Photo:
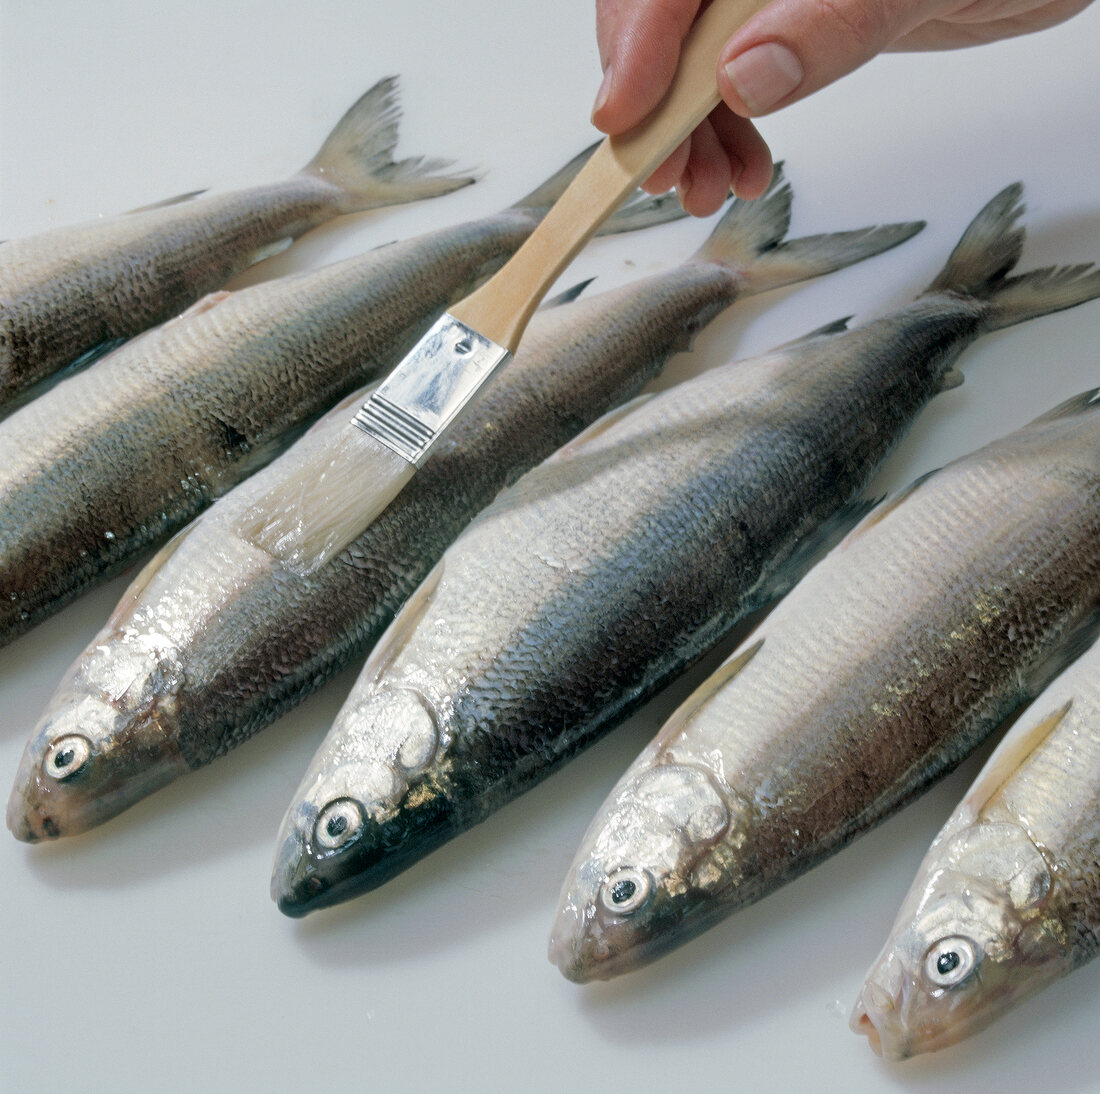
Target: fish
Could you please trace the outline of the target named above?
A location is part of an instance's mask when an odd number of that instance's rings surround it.
[[[73,835],[101,823],[179,775],[212,761],[275,719],[355,658],[362,658],[464,525],[504,487],[611,407],[633,396],[704,324],[738,299],[867,256],[912,234],[918,225],[784,241],[790,218],[791,188],[777,179],[771,195],[758,203],[734,202],[698,253],[681,267],[538,313],[516,357],[447,438],[430,466],[359,538],[317,571],[303,578],[238,535],[235,520],[264,491],[283,492],[291,503],[300,468],[338,443],[346,429],[347,404],[337,407],[276,461],[217,501],[144,568],[124,595],[111,620],[76,661],[29,741],[10,800],[7,824],[23,840]],[[48,758],[71,748],[86,759],[58,780]]]
[[[870,514],[800,582],[717,671],[686,700],[622,777],[594,818],[565,879],[550,942],[550,959],[573,981],[610,978],[647,964],[806,871],[906,804],[957,764],[1091,641],[1100,620],[1100,411],[1093,392],[1062,405],[1029,425],[919,480]],[[1046,270],[1007,282],[1018,303],[1056,287],[1100,292],[1100,272]]]
[[[221,194],[190,193],[112,218],[7,240],[0,245],[0,408],[56,372],[174,316],[251,265],[283,250],[306,231],[340,215],[443,195],[476,181],[472,176],[438,174],[447,165],[441,160],[416,158],[393,162],[399,117],[395,77],[380,80],[345,113],[311,162],[288,180]]]
[[[1089,962],[1100,950],[1100,647],[1096,643],[1038,697],[1006,735],[933,842],[902,905],[886,943],[870,969],[852,1013],[851,1025],[883,1057],[896,1061],[952,1045],[984,1029],[1011,1008]]]
[[[499,213],[383,246],[349,259],[241,289],[207,295],[183,315],[132,340],[0,422],[0,645],[10,642],[92,586],[111,577],[185,525],[216,498],[270,460],[307,425],[352,390],[385,373],[430,324],[441,309],[500,264],[523,242],[588,155],[585,151],[515,205]],[[608,231],[626,230],[684,215],[675,202],[659,197],[628,205]]]
[[[768,355],[720,367],[597,423],[517,482],[471,522],[395,618],[377,646],[302,781],[279,834],[271,891],[282,911],[297,916],[374,889],[551,773],[683,671],[752,610],[784,592],[810,561],[863,511],[857,494],[894,443],[934,394],[959,382],[953,366],[962,349],[983,332],[1077,298],[1067,286],[1022,295],[1003,279],[1021,245],[1019,187],[1010,187],[980,213],[928,293],[904,309],[849,332],[842,322]]]

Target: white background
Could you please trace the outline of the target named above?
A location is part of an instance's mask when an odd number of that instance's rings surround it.
[[[810,1091],[1097,1090],[1094,1035],[1100,964],[1074,975],[964,1046],[896,1068],[883,1064],[846,1028],[847,1012],[928,842],[976,769],[973,761],[907,812],[810,874],[650,968],[608,985],[574,987],[545,960],[545,942],[561,878],[589,819],[616,777],[684,691],[682,686],[546,783],[373,895],[299,923],[282,918],[266,893],[275,831],[301,772],[353,679],[346,673],[310,702],[219,763],[187,777],[89,836],[31,849],[0,837],[0,1087],[3,1091],[372,1090],[766,1089]],[[400,73],[404,116],[400,154],[439,154],[485,171],[479,185],[432,203],[349,218],[322,229],[237,283],[313,265],[508,205],[594,137],[586,118],[599,80],[590,0],[431,2],[78,2],[4,0],[0,12],[0,239],[116,212],[199,187],[223,189],[281,177],[307,161],[340,113],[380,75]],[[864,317],[907,301],[932,279],[972,214],[1009,181],[1026,182],[1028,240],[1023,266],[1100,259],[1099,5],[1069,24],[1039,36],[948,55],[890,56],[761,125],[795,189],[793,235],[924,217],[929,229],[895,252],[812,285],[733,308],[673,369],[675,375],[767,348],[846,313]],[[1099,380],[1100,303],[989,336],[964,357],[965,385],[938,398],[879,476],[878,493],[1014,427]],[[13,776],[24,742],[62,672],[100,626],[126,584],[116,580],[0,652],[0,776]],[[679,262],[704,239],[708,225],[689,222],[594,245],[563,280],[599,275],[596,290]]]

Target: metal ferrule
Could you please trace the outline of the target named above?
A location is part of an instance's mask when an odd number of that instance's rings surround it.
[[[509,352],[445,312],[393,372],[372,394],[355,416],[353,424],[418,468],[428,456],[432,443],[450,424],[487,378],[510,357]]]

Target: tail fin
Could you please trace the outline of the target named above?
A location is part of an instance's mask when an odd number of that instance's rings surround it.
[[[546,210],[558,199],[593,154],[600,142],[597,141],[587,147],[532,191],[513,204],[512,208]]]
[[[601,236],[628,232],[684,218],[686,214],[675,195],[671,193],[655,196],[649,196],[639,191],[625,202],[594,234]],[[535,189],[515,203],[512,208],[532,211],[541,216],[553,205],[591,157],[600,142],[595,142],[574,157]]]
[[[1100,271],[1091,264],[1041,268],[1013,277],[1007,277],[1020,258],[1025,231],[1015,223],[1026,209],[1022,201],[1022,184],[1016,182],[1002,191],[979,212],[952,253],[944,269],[932,284],[929,291],[950,291],[966,293],[989,303],[983,324],[986,330],[999,329],[1046,314],[1075,306],[1100,296]]]
[[[735,199],[721,218],[709,237],[689,261],[714,263],[739,269],[749,267],[763,254],[775,248],[789,229],[792,198],[791,186],[783,178],[782,164],[776,164],[770,185],[764,195],[753,201]]]
[[[945,267],[929,287],[928,292],[951,291],[981,296],[991,287],[1003,281],[1004,277],[1018,262],[1023,247],[1024,231],[1015,224],[1026,208],[1022,202],[1022,183],[1017,182],[1007,187],[994,197],[975,217],[952,252]]]
[[[1043,315],[1072,307],[1100,296],[1100,271],[1089,263],[1065,267],[1051,267],[1033,270],[1019,276],[1005,280],[993,290],[985,324],[987,329],[997,329]]]
[[[734,201],[710,237],[690,261],[715,263],[735,269],[742,279],[744,294],[761,292],[821,275],[873,256],[910,238],[925,226],[923,221],[904,223],[808,237],[782,243],[789,224],[792,195],[789,184],[782,180],[781,171],[776,169],[770,190],[755,202]]]
[[[475,182],[475,177],[437,174],[450,164],[444,161],[417,157],[396,162],[391,158],[397,141],[397,125],[400,114],[396,93],[396,77],[388,77],[380,81],[364,94],[341,118],[316,155],[300,173],[316,175],[337,186],[344,192],[341,211],[349,212],[409,202],[447,193]]]

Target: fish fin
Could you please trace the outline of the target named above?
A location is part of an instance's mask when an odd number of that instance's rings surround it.
[[[476,179],[469,175],[445,175],[437,173],[451,165],[441,160],[418,157],[395,162],[392,157],[397,138],[399,112],[396,93],[397,77],[387,77],[372,86],[340,119],[314,158],[300,172],[315,176],[338,187],[342,192],[340,207],[344,213],[409,202],[445,194],[473,183]]]
[[[513,204],[510,208],[519,209],[546,210],[553,205],[591,157],[601,142],[597,140],[575,156],[532,191]]]
[[[75,359],[61,372],[54,376],[68,376],[80,371],[104,357],[128,341],[127,337],[121,337],[106,340],[86,351]]]
[[[758,260],[759,256],[775,248],[789,229],[792,198],[791,186],[784,178],[781,165],[776,166],[767,191],[761,198],[751,201],[736,198],[732,201],[705,242],[688,261],[696,263],[713,263],[741,272]]]
[[[1018,261],[1023,247],[1024,231],[1015,224],[1026,208],[1022,202],[1022,183],[1017,182],[1005,188],[984,206],[967,228],[949,257],[947,264],[928,288],[928,292],[951,291],[979,295],[1001,281]]]
[[[1100,270],[1091,264],[1086,263],[1063,267],[1050,267],[1032,270],[1018,276],[1004,279],[990,294],[989,306],[984,318],[984,325],[987,330],[999,329],[1043,315],[1070,308],[1100,296]]]
[[[192,521],[173,535],[142,567],[127,587],[113,610],[101,633],[123,630],[150,583],[165,564],[175,553],[197,521]]]
[[[941,393],[961,386],[964,382],[964,376],[960,369],[954,368],[950,368],[941,376],[940,381],[939,392]]]
[[[249,265],[254,265],[269,258],[277,256],[287,250],[294,243],[294,237],[288,236],[273,242],[262,247],[252,254],[249,260]]]
[[[710,700],[741,672],[762,648],[765,638],[760,638],[748,645],[744,645],[719,666],[711,675],[704,680],[672,714],[660,731],[662,746],[676,737],[680,732]]]
[[[912,496],[923,484],[927,480],[938,472],[939,468],[935,468],[919,476],[891,497],[876,504],[859,524],[853,528],[847,537],[847,541],[851,541],[862,535],[883,520]]]
[[[186,322],[214,308],[228,298],[235,294],[229,290],[222,289],[208,293],[192,304],[182,312],[167,321],[160,327],[142,333],[139,337],[145,337],[158,331],[168,329],[177,324]]]
[[[678,197],[672,192],[654,196],[638,191],[596,230],[595,236],[599,237],[625,233],[683,219],[687,214],[680,203]]]
[[[19,409],[41,396],[64,380],[84,370],[127,342],[128,337],[119,337],[102,342],[81,354],[66,366],[23,389],[6,401],[0,409],[0,421]]]
[[[375,645],[362,670],[360,679],[368,681],[372,687],[381,679],[403,650],[433,600],[444,573],[446,559],[444,555],[435,565],[400,609]]]
[[[1100,388],[1094,388],[1072,397],[1055,406],[1032,421],[1028,425],[1034,425],[1066,418],[1091,411],[1100,406],[1100,402],[1097,398],[1100,393]]]
[[[207,189],[199,189],[128,210],[123,215],[134,215],[169,207],[192,200],[206,193]]]
[[[655,397],[655,393],[644,393],[607,412],[554,452],[545,462],[556,461],[561,458],[569,458],[586,448],[591,442]]]
[[[1024,765],[1030,757],[1054,731],[1067,715],[1073,704],[1072,699],[1021,734],[1011,730],[984,766],[962,801],[960,808],[969,810],[976,820],[992,800]]]
[[[830,336],[846,332],[853,316],[846,316],[814,329],[787,342],[781,344],[775,348],[774,352],[800,345],[818,338]]]
[[[791,552],[764,581],[758,594],[752,596],[752,603],[759,605],[777,599],[791,590],[808,570],[853,531],[853,527],[864,521],[879,503],[878,499],[855,499],[844,504],[813,529],[800,538]]]
[[[909,239],[925,227],[925,221],[914,221],[870,227],[849,231],[810,236],[782,243],[762,254],[742,273],[744,294],[756,293],[806,280],[852,265],[892,248]]]
[[[674,193],[652,196],[638,190],[622,206],[596,230],[597,236],[618,234],[684,218],[686,214]],[[601,142],[595,142],[582,151],[532,191],[517,201],[510,208],[533,211],[541,217],[557,200],[587,162]]]
[[[591,277],[552,297],[543,301],[539,309],[540,311],[554,308],[575,301],[596,278]]]
[[[1093,609],[1082,616],[1067,632],[1063,640],[1039,663],[1032,666],[1021,681],[1025,695],[1038,696],[1047,686],[1095,642],[1100,632],[1100,609]]]

